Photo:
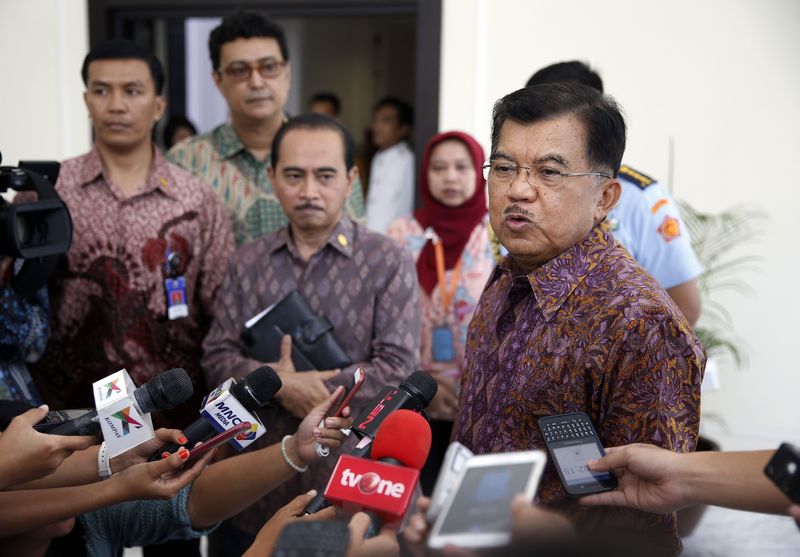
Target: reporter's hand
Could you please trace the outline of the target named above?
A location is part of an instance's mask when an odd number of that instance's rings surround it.
[[[78,450],[85,450],[96,442],[96,436],[69,436],[53,435],[39,432],[32,427],[44,418],[49,410],[47,404],[28,411],[14,418],[0,437],[0,488],[4,488],[44,477],[54,472],[69,455]]]
[[[300,520],[327,520],[335,518],[336,512],[334,507],[329,507],[312,515],[300,516],[304,508],[316,495],[316,490],[312,490],[307,493],[296,497],[290,502],[275,513],[264,525],[257,535],[253,544],[242,557],[262,557],[272,555],[273,550],[285,526],[290,523]]]
[[[365,512],[358,512],[351,519],[349,524],[350,538],[347,557],[396,557],[400,551],[397,534],[393,529],[384,525],[377,536],[368,539],[364,539],[371,525],[371,518]]]
[[[512,529],[512,542],[519,547],[534,545],[543,545],[551,542],[558,545],[575,537],[575,530],[571,522],[564,515],[536,506],[525,495],[518,495],[512,502],[511,507]]]
[[[790,516],[792,516],[797,524],[798,528],[800,528],[800,505],[791,505],[787,511]]]
[[[279,362],[267,364],[275,369],[282,381],[282,387],[275,397],[287,411],[299,418],[304,418],[318,405],[324,402],[330,394],[324,382],[334,377],[340,373],[339,369],[327,371],[309,371],[297,372],[292,361],[291,354],[292,345],[291,336],[285,335],[281,339],[280,356]]]
[[[692,502],[689,496],[684,490],[680,475],[680,455],[652,445],[642,444],[633,444],[606,449],[606,456],[587,464],[591,470],[597,472],[613,470],[617,477],[619,485],[617,490],[581,497],[579,504],[592,506],[603,505],[611,505],[628,507],[649,512],[668,513],[684,507]]]
[[[430,498],[422,496],[417,499],[416,506],[416,512],[410,517],[406,527],[402,533],[405,550],[416,557],[423,557],[426,553],[426,543],[429,532],[427,522],[425,517],[431,502]]]
[[[147,441],[109,460],[112,473],[120,472],[134,465],[141,463],[146,462],[150,455],[162,446],[169,443],[174,443],[180,445],[185,445],[188,441],[181,431],[176,429],[171,429],[161,428],[156,430],[154,438]]]
[[[458,397],[456,393],[457,385],[459,380],[457,378],[441,375],[437,375],[431,372],[431,376],[436,380],[438,387],[436,394],[426,411],[431,419],[449,421],[454,420],[458,406]]]
[[[346,436],[340,430],[348,428],[352,425],[353,419],[349,417],[350,413],[349,407],[344,408],[343,417],[338,418],[332,417],[325,418],[325,423],[323,427],[318,426],[330,408],[337,400],[345,388],[339,385],[325,401],[314,408],[304,419],[299,426],[297,431],[288,442],[293,442],[295,450],[303,462],[308,463],[319,460],[315,447],[316,443],[335,449],[340,448]]]
[[[181,470],[190,453],[185,447],[181,447],[178,451],[167,458],[152,462],[146,462],[134,465],[121,472],[110,477],[106,482],[115,482],[125,494],[127,499],[171,499],[182,489],[196,478],[204,470],[215,454],[214,448],[195,462],[191,467]]]

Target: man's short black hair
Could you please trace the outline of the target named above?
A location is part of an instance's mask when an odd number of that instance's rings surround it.
[[[567,82],[578,82],[603,92],[603,83],[600,75],[589,67],[586,63],[576,60],[571,61],[556,63],[541,69],[534,73],[528,81],[526,86],[537,85],[546,83]]]
[[[338,132],[342,138],[345,164],[348,171],[355,165],[355,144],[352,136],[348,130],[334,118],[325,115],[314,113],[308,113],[296,116],[288,120],[278,131],[273,140],[271,154],[271,165],[274,170],[278,166],[280,145],[285,135],[292,130],[301,129],[321,130],[328,129]]]
[[[284,29],[276,23],[257,12],[244,10],[240,8],[225,16],[220,24],[211,31],[208,42],[210,58],[214,70],[220,70],[221,49],[224,44],[240,38],[248,39],[253,38],[271,38],[276,40],[280,49],[283,61],[289,62],[289,55]]]
[[[90,50],[84,60],[81,73],[84,85],[88,86],[88,71],[90,63],[97,60],[122,59],[136,59],[144,61],[148,65],[155,87],[156,94],[161,96],[165,82],[165,76],[163,67],[160,61],[154,54],[144,47],[132,41],[125,39],[114,39],[99,44]]]
[[[530,86],[507,95],[495,103],[493,114],[492,137],[492,154],[496,152],[502,127],[507,119],[523,125],[573,114],[584,126],[586,133],[586,156],[594,171],[609,170],[616,176],[620,167],[625,148],[626,138],[626,124],[618,106],[612,98],[591,87],[574,83],[552,83]]]
[[[341,106],[340,100],[337,95],[331,92],[319,92],[312,96],[309,102],[309,106],[316,102],[327,102],[331,104],[333,108],[334,115],[339,115]]]
[[[398,117],[398,123],[401,125],[413,126],[414,115],[412,106],[408,103],[399,98],[391,96],[387,96],[379,100],[375,105],[373,109],[373,113],[377,111],[380,108],[387,106],[394,107],[396,110]]]

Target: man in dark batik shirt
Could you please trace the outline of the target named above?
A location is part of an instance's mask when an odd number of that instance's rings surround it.
[[[415,370],[419,331],[416,272],[410,255],[388,237],[370,231],[342,213],[357,174],[352,136],[335,120],[318,114],[307,114],[290,119],[274,137],[270,175],[277,196],[291,224],[240,248],[219,291],[212,327],[204,343],[203,369],[210,384],[217,384],[229,376],[241,377],[262,364],[248,357],[241,336],[246,321],[297,289],[317,315],[324,315],[333,325],[333,335],[351,360],[366,369],[366,380],[351,403],[354,415],[385,385],[396,385]],[[280,406],[264,414],[267,434],[254,444],[259,447],[272,444],[296,430],[301,418],[351,376],[354,365],[339,371],[326,370],[297,372],[280,364],[273,364],[284,383],[276,398]],[[239,554],[252,543],[252,537],[274,513],[299,494],[314,488],[324,489],[336,460],[335,455],[311,467],[309,472],[294,477],[256,504],[222,527],[225,555]]]
[[[546,84],[520,90],[501,99],[494,108],[491,158],[487,168],[491,225],[510,255],[496,267],[481,297],[468,334],[456,439],[478,454],[545,448],[536,420],[547,415],[581,411],[589,414],[605,447],[642,441],[683,453],[695,449],[700,411],[700,387],[706,356],[686,319],[658,283],[615,241],[604,220],[621,195],[617,176],[625,145],[625,122],[612,99],[580,84]],[[681,545],[675,529],[675,514],[659,515],[612,507],[587,509],[568,499],[552,466],[548,466],[538,492],[540,503],[570,515],[581,527],[608,527],[645,531],[653,547],[643,549],[641,554],[678,554]]]

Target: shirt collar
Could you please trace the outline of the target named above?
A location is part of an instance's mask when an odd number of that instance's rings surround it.
[[[531,272],[528,277],[536,302],[545,319],[549,321],[572,293],[585,279],[616,244],[609,225],[604,221],[593,228],[582,241],[575,244],[562,253]]]
[[[593,228],[583,240],[575,244],[562,253],[526,275],[535,301],[547,322],[552,317],[576,288],[616,244],[608,222],[604,221]],[[512,279],[521,273],[511,257],[505,257],[498,262],[487,284],[491,284],[501,276],[506,275]]]
[[[179,195],[175,190],[176,182],[168,162],[157,147],[153,146],[153,157],[149,174],[144,186],[138,190],[134,196],[146,194],[159,189],[170,198],[178,199]],[[98,178],[103,177],[106,183],[110,183],[98,149],[94,145],[79,169],[78,182],[81,186],[85,186],[95,182]]]
[[[354,223],[347,215],[343,214],[336,226],[329,237],[323,249],[328,246],[349,258],[353,257],[353,247],[356,229]],[[288,249],[293,255],[297,256],[297,252],[292,238],[290,232],[290,225],[287,225],[275,233],[268,241],[267,248],[267,252],[271,254],[283,248]]]
[[[222,158],[230,158],[246,150],[235,130],[230,122],[226,122],[214,129],[214,137],[216,144],[216,149]]]

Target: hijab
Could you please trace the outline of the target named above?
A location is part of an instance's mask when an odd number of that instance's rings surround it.
[[[440,239],[444,250],[445,269],[452,269],[459,259],[473,231],[483,220],[487,212],[485,182],[481,168],[484,161],[484,151],[478,142],[468,134],[456,131],[439,133],[429,140],[425,147],[419,184],[423,206],[414,212],[414,217],[423,229],[432,228]],[[471,156],[476,173],[476,187],[472,197],[457,207],[450,207],[435,199],[431,194],[428,178],[431,154],[436,145],[448,140],[456,140],[464,144]],[[433,242],[429,240],[423,248],[417,262],[418,281],[421,287],[429,294],[436,288],[437,281],[435,252]]]

